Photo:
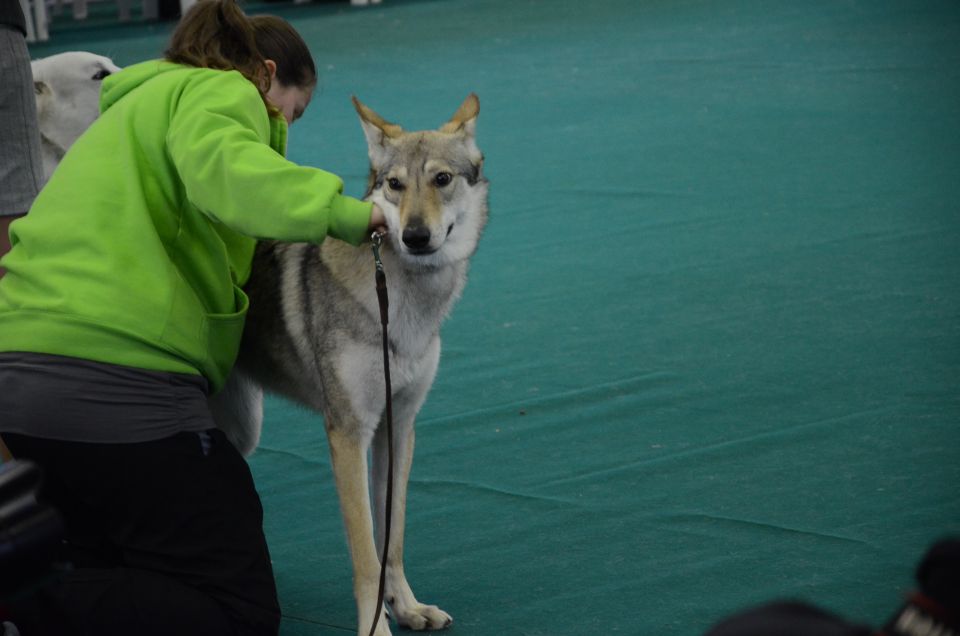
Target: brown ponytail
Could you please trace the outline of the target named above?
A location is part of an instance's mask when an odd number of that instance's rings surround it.
[[[282,85],[310,89],[316,84],[316,69],[308,48],[294,28],[284,20],[275,16],[246,16],[234,0],[201,0],[188,10],[174,31],[164,59],[172,62],[198,67],[238,71],[258,88],[271,114],[275,116],[280,113],[265,98],[270,86],[270,77],[264,60],[273,60],[277,66],[276,78]]]

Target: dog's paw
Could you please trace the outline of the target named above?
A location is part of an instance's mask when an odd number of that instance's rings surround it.
[[[374,636],[392,636],[389,626],[389,618],[387,609],[385,606],[378,621]],[[369,636],[370,630],[370,623],[368,622],[365,624],[361,621],[358,632],[358,636]]]
[[[401,627],[417,631],[430,630],[440,630],[449,627],[453,622],[452,617],[436,606],[416,603],[409,607],[392,607],[394,618]]]

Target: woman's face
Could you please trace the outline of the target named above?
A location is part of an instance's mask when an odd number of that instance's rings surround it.
[[[268,100],[281,112],[289,125],[301,116],[309,104],[312,97],[313,87],[305,88],[293,86],[285,86],[278,81],[274,80],[266,95]]]

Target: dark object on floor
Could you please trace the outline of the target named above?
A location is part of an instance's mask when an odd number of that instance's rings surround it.
[[[34,584],[47,574],[57,555],[63,531],[62,521],[57,511],[50,507],[38,503],[36,496],[42,482],[42,472],[36,464],[28,461],[13,461],[0,465],[0,572],[4,573],[0,580],[0,599],[16,594]]]

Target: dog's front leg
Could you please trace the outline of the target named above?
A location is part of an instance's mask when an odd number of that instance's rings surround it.
[[[328,426],[327,433],[333,467],[354,573],[354,592],[358,613],[358,636],[368,636],[377,604],[380,566],[374,542],[368,485],[366,453],[368,445],[356,431]],[[378,622],[376,636],[391,636],[385,612]]]
[[[422,398],[415,401],[413,405],[405,405],[404,400],[400,399],[394,435],[394,477],[390,543],[387,563],[386,598],[399,625],[414,630],[433,630],[446,628],[452,624],[453,618],[435,605],[426,605],[417,601],[405,576],[403,560],[404,533],[407,492],[414,451],[415,439],[414,419]],[[373,440],[373,474],[376,499],[375,509],[378,551],[382,551],[385,523],[385,507],[386,479],[388,462],[386,426],[381,424]]]

